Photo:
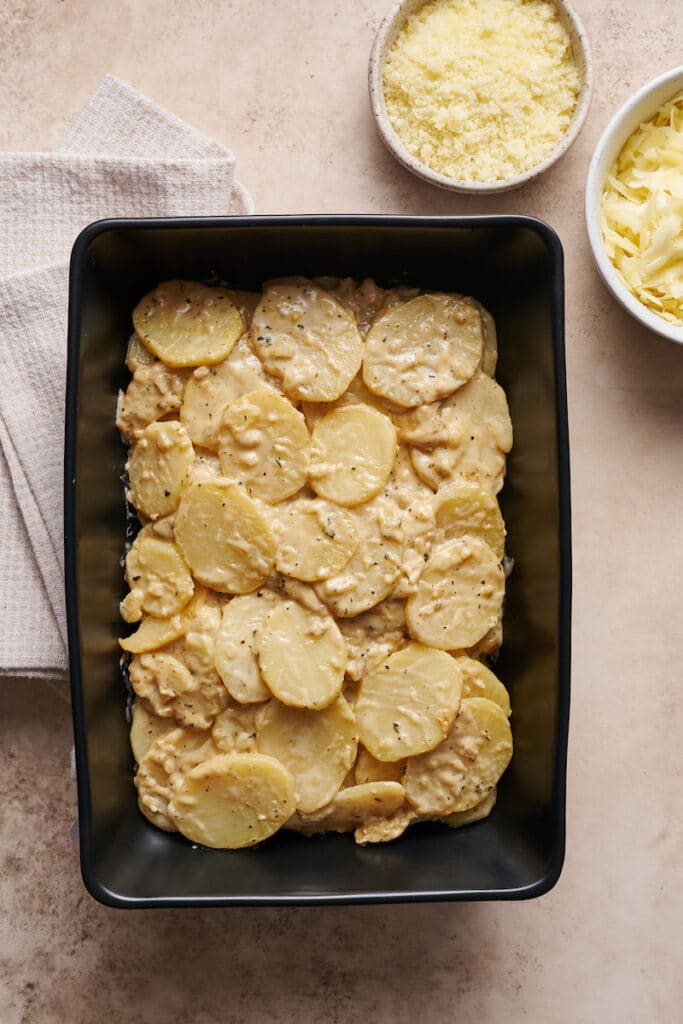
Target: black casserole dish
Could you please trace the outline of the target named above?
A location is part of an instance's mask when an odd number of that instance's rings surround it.
[[[123,907],[530,898],[546,891],[557,881],[564,856],[565,774],[569,700],[570,618],[570,531],[568,446],[564,358],[562,249],[554,232],[540,221],[519,217],[443,218],[342,216],[103,221],[86,228],[75,244],[71,263],[65,470],[66,582],[79,801],[81,866],[87,888],[102,903]],[[490,818],[457,832],[443,825],[422,825],[388,846],[359,848],[348,835],[309,839],[283,831],[260,848],[230,852],[193,848],[183,837],[157,831],[138,812],[117,638],[121,630],[118,607],[124,588],[121,561],[127,526],[121,475],[127,455],[114,424],[117,390],[126,381],[125,356],[132,308],[143,294],[164,278],[220,278],[239,288],[256,288],[269,278],[294,274],[373,277],[383,286],[403,282],[425,288],[471,294],[483,302],[496,318],[500,351],[497,377],[507,393],[515,434],[501,501],[514,568],[507,588],[503,646],[496,670],[511,692],[515,756],[499,787],[499,800]]]

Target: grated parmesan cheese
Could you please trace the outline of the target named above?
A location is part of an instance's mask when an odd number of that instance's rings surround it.
[[[551,0],[431,0],[405,23],[389,53],[383,69],[384,96],[389,120],[411,154],[435,171],[458,181],[483,182],[505,179],[530,169],[551,153],[570,124],[579,92],[579,73],[571,52],[570,38]]]
[[[607,178],[601,205],[602,229],[607,254],[630,290],[639,301],[670,323],[683,324],[683,93],[680,93],[633,133],[621,151]]]

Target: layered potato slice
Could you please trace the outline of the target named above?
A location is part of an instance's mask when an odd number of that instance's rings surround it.
[[[212,848],[237,849],[255,845],[275,833],[290,817],[295,807],[294,780],[282,763],[267,755],[256,753],[219,754],[197,765],[184,776],[175,789],[168,807],[168,814],[176,828],[191,841]]]
[[[275,566],[275,543],[266,521],[256,505],[236,482],[221,478],[209,481],[195,483],[186,488],[182,495],[175,520],[175,535],[177,543],[196,579],[220,592],[238,594],[247,593],[262,584]]]
[[[343,618],[356,616],[374,607],[390,595],[395,584],[400,575],[404,545],[401,518],[393,502],[382,495],[353,509],[359,541],[356,551],[340,572],[316,584],[315,589],[319,597],[337,616]]]
[[[396,431],[390,419],[368,405],[358,404],[335,409],[320,419],[313,428],[310,473],[312,486],[318,495],[340,505],[352,507],[363,503],[380,493],[387,481],[392,469],[397,448]]]
[[[479,537],[488,544],[500,560],[504,556],[506,529],[497,499],[489,489],[476,482],[470,481],[457,481],[441,488],[434,497],[433,505],[437,543],[462,537],[466,535]]]
[[[303,416],[287,399],[268,388],[261,388],[242,396],[224,410],[218,434],[218,453],[223,474],[228,478],[240,482],[250,495],[272,503],[278,502],[298,492],[306,483],[309,468],[311,441]]]
[[[347,658],[345,642],[332,616],[310,611],[293,601],[286,601],[279,604],[268,613],[257,635],[258,662],[263,677],[271,693],[285,705],[312,710],[321,710],[333,702],[341,692]]]
[[[187,478],[195,458],[194,449],[185,429],[178,421],[151,422],[142,432],[130,450],[126,466],[129,483],[128,498],[138,511],[151,520],[156,520],[172,513],[178,505],[181,489]]]
[[[270,697],[270,692],[262,679],[257,657],[257,636],[268,614],[280,602],[278,596],[267,588],[261,588],[257,592],[236,597],[225,606],[214,646],[214,664],[232,698],[242,704],[262,702]]]
[[[342,570],[359,546],[359,533],[354,516],[348,511],[331,502],[321,499],[298,496],[290,501],[281,503],[272,508],[268,515],[269,524],[277,545],[275,559],[278,571],[296,579],[306,582],[313,582],[329,578]]]
[[[188,603],[194,592],[194,581],[187,565],[176,545],[148,534],[137,537],[125,559],[125,574],[130,590],[121,604],[121,614],[126,622],[140,621],[143,613],[163,619],[175,615]]]
[[[397,761],[435,748],[447,734],[459,709],[462,690],[462,676],[455,660],[449,654],[418,644],[411,644],[391,655],[363,679],[355,706],[360,740],[365,748],[379,761]]]
[[[310,835],[328,832],[349,832],[360,827],[366,826],[388,818],[405,805],[405,792],[403,786],[398,782],[380,781],[358,785],[352,785],[340,790],[330,803],[313,812],[306,814],[298,813],[292,817],[288,823],[288,828]]]
[[[470,809],[462,811],[455,811],[441,819],[451,828],[459,828],[483,820],[489,816],[495,805],[497,797],[497,790],[495,786],[482,801]]]
[[[143,297],[133,311],[133,325],[138,336],[147,349],[169,366],[186,367],[216,363],[226,358],[242,333],[244,324],[240,312],[226,289],[208,287],[192,281],[172,280],[161,284]]]
[[[346,389],[360,368],[363,352],[363,344],[354,314],[316,283],[304,278],[288,278],[268,282],[264,287],[263,296],[253,314],[251,330],[251,343],[266,370],[280,381],[285,392],[294,401],[330,402],[338,398]]]
[[[266,373],[261,362],[251,349],[246,336],[242,336],[232,350],[227,358],[217,364],[209,366],[203,365],[194,369],[185,386],[180,409],[180,418],[194,444],[212,451],[218,451],[219,433],[223,409],[242,396],[260,388],[268,387],[279,393],[280,387],[277,381]]]
[[[173,369],[158,361],[154,361],[148,364],[141,364],[136,368],[125,392],[120,393],[117,408],[116,424],[124,439],[130,443],[137,439],[145,428],[151,423],[180,411],[188,379],[188,371],[180,369]]]
[[[505,393],[497,383],[479,371],[472,380],[445,400],[434,410],[429,445],[413,437],[411,457],[416,473],[434,490],[455,480],[471,480],[489,488],[495,495],[502,488],[505,471],[505,456],[512,448],[512,427]]]
[[[176,788],[188,772],[217,753],[209,733],[201,730],[182,728],[175,728],[154,740],[139,762],[135,778],[139,807],[144,816],[153,824],[164,831],[175,832],[177,828],[169,813],[169,804]]]
[[[509,763],[512,755],[512,735],[507,717],[499,705],[483,697],[470,697],[462,701],[458,715],[448,736],[433,750],[408,760],[403,777],[403,782],[409,803],[419,815],[441,817],[456,812],[467,811],[479,804],[493,790]]]
[[[504,685],[491,670],[479,660],[466,656],[460,656],[455,659],[463,678],[463,698],[478,697],[486,698],[499,705],[508,718],[511,713],[511,707],[509,693]]]
[[[357,748],[357,730],[353,712],[345,700],[341,697],[320,712],[286,706],[272,700],[260,716],[257,729],[257,743],[259,751],[277,758],[291,773],[294,779],[296,809],[304,813],[310,813],[329,803],[338,792],[349,770],[353,767]]]
[[[411,635],[424,644],[447,651],[472,647],[496,624],[500,614],[504,595],[505,579],[501,564],[489,546],[479,538],[467,536],[445,543],[433,549],[425,564],[414,594],[409,597],[406,604],[406,619]]]
[[[401,406],[413,407],[444,398],[471,379],[481,359],[483,348],[483,332],[480,312],[471,302],[459,296],[434,293],[421,295],[380,315],[368,333],[363,364],[363,379],[371,391]]]
[[[136,699],[132,705],[131,714],[130,741],[135,761],[139,764],[146,753],[157,738],[166,734],[178,726],[175,721],[160,716],[151,711],[142,699]]]

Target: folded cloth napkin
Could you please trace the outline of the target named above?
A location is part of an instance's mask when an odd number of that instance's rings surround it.
[[[254,212],[250,196],[235,179],[235,157],[227,148],[208,138],[109,74],[79,113],[53,154],[0,154],[0,453],[0,614],[0,675],[49,677],[67,672],[63,555],[62,484],[68,259],[75,236],[90,222],[104,217],[243,214]]]

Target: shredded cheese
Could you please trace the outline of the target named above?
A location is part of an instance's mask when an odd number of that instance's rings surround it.
[[[601,205],[602,230],[607,253],[629,289],[642,303],[670,323],[683,324],[683,91],[659,109],[655,115],[633,133],[621,151],[607,178]]]
[[[570,125],[579,92],[579,73],[572,54],[569,36],[551,0],[432,0],[406,20],[383,67],[384,96],[389,120],[411,154],[433,170],[455,180],[478,182],[502,180],[530,169],[550,154]]]

